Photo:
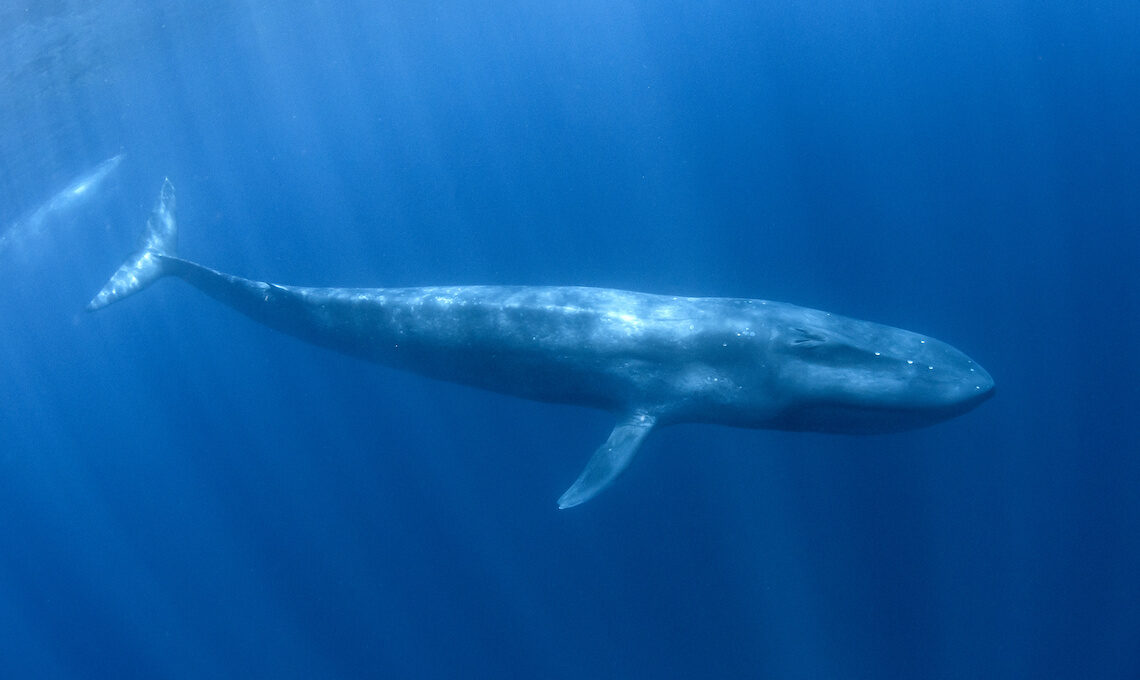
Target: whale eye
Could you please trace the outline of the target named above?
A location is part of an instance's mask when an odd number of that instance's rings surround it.
[[[819,345],[826,342],[826,338],[819,334],[815,333],[803,328],[796,327],[792,329],[792,344],[801,347],[810,347]]]

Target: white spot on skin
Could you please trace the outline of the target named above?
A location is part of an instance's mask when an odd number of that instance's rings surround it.
[[[914,363],[914,361],[912,360],[907,360],[907,363],[911,365],[915,364]]]

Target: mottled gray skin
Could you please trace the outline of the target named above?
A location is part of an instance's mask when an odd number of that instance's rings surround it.
[[[370,361],[436,378],[535,400],[588,406],[623,414],[644,411],[661,423],[696,422],[748,427],[837,432],[876,432],[907,429],[953,416],[989,392],[992,379],[971,360],[945,343],[903,330],[782,303],[748,299],[675,297],[587,287],[510,287],[490,286],[372,289],[292,287],[252,281],[216,272],[183,260],[170,259],[167,271],[262,323],[307,341]]]
[[[788,304],[751,299],[678,297],[587,287],[536,287],[312,288],[276,285],[227,275],[174,256],[173,188],[167,182],[139,249],[88,306],[95,310],[135,292],[163,275],[175,276],[263,324],[312,343],[373,362],[435,378],[535,400],[589,406],[614,412],[623,418],[576,483],[559,501],[564,508],[586,501],[616,478],[655,425],[689,422],[760,428],[846,433],[890,432],[928,425],[967,411],[992,394],[993,379],[979,366],[948,344],[916,333]]]

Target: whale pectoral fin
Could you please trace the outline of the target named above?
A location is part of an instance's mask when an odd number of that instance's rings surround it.
[[[611,483],[629,464],[647,435],[651,432],[656,422],[656,418],[640,412],[617,424],[606,441],[593,455],[585,468],[575,482],[558,500],[559,508],[564,509],[579,505],[589,500]]]

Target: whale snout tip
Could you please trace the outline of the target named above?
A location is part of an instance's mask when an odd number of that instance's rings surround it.
[[[988,399],[994,395],[996,388],[996,383],[990,374],[982,367],[975,362],[971,362],[969,381],[972,388],[972,394],[970,400],[974,403],[980,403]]]

